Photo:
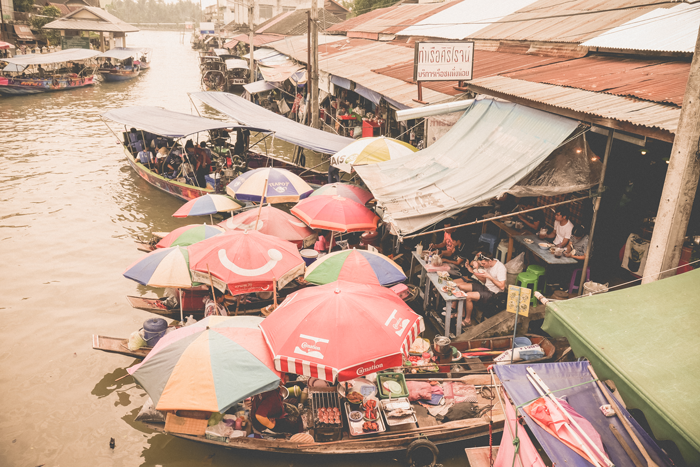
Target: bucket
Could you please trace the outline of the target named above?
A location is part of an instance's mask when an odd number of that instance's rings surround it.
[[[300,250],[300,254],[306,265],[306,266],[310,266],[318,257],[319,252],[315,250],[311,249],[302,249],[304,250]]]
[[[160,339],[165,333],[167,329],[167,323],[165,319],[161,318],[150,318],[144,322],[143,326],[144,334],[144,339],[149,347],[154,347]]]
[[[584,283],[584,290],[583,295],[588,295],[602,293],[607,292],[608,288],[607,284],[601,284],[590,281]]]

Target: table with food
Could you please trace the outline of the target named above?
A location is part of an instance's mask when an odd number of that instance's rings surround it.
[[[535,235],[522,235],[520,236],[515,236],[514,240],[521,244],[530,252],[547,263],[553,265],[577,264],[578,260],[563,255],[565,248],[558,248],[552,243],[545,239],[544,240]]]

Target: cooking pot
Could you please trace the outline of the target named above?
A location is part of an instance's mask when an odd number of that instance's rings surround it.
[[[451,354],[452,350],[451,349],[451,341],[449,337],[440,335],[434,337],[433,345],[433,349],[436,354],[445,357]]]

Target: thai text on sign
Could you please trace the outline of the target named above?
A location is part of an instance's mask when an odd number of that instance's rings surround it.
[[[418,42],[415,47],[414,80],[419,81],[472,80],[473,70],[474,42]]]

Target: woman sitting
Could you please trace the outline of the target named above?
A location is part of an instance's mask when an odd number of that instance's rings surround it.
[[[259,394],[253,398],[250,415],[253,426],[259,433],[299,433],[303,428],[300,417],[293,421],[287,416],[281,394],[281,387],[277,389]]]

